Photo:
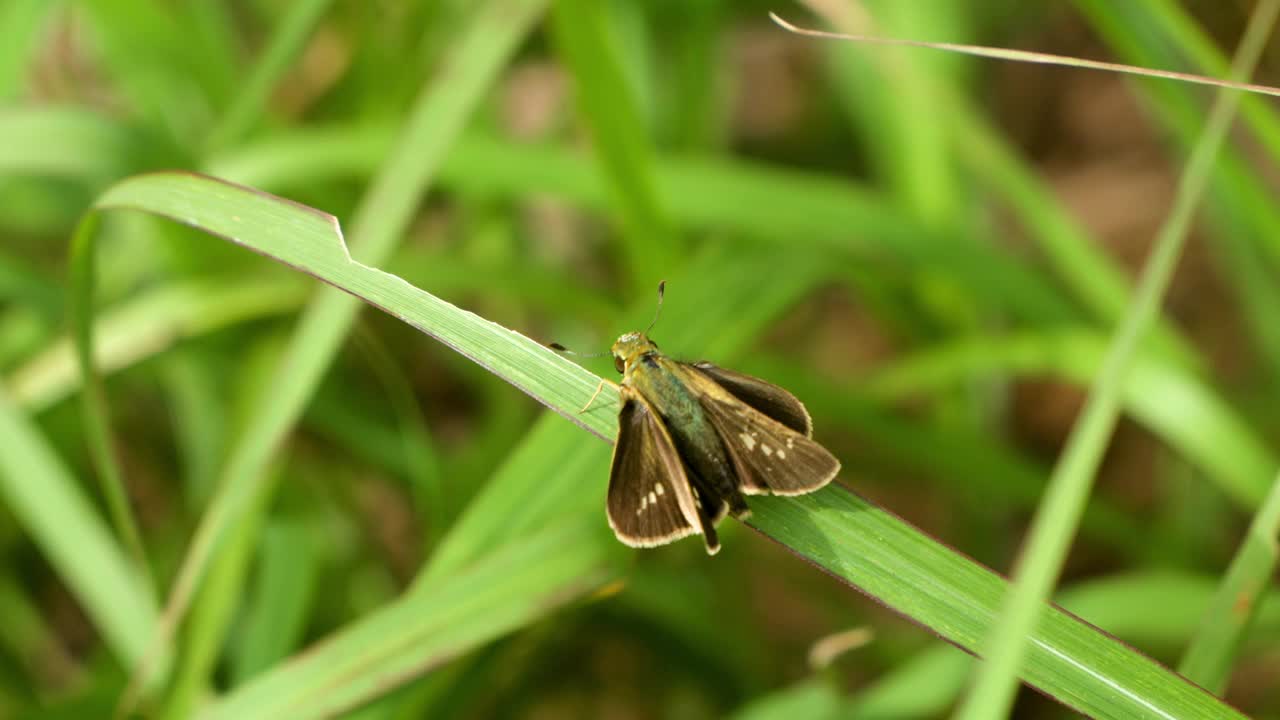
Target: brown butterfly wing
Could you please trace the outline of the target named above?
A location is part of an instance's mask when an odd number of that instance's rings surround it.
[[[811,419],[804,405],[791,393],[775,385],[755,377],[722,368],[707,362],[699,362],[688,365],[714,381],[739,400],[785,426],[805,436],[810,436],[812,432]]]
[[[697,394],[735,467],[741,491],[748,494],[800,495],[815,491],[830,482],[839,473],[840,463],[830,452],[799,430],[800,418],[794,406],[778,413],[786,415],[792,424],[787,424],[758,409],[714,380],[715,376],[702,367],[684,366],[691,369],[686,372],[686,381],[699,387]],[[803,406],[787,392],[776,389],[787,396],[803,413]],[[773,409],[786,406],[785,402],[773,404]],[[802,417],[808,430],[808,417],[806,412]],[[763,381],[755,381],[762,385],[769,385]]]
[[[624,387],[622,408],[619,417],[619,432],[613,455],[607,501],[607,512],[610,524],[619,540],[632,547],[651,547],[668,543],[689,535],[704,531],[708,552],[713,553],[720,548],[713,525],[702,518],[685,470],[669,434],[654,410],[638,393]]]

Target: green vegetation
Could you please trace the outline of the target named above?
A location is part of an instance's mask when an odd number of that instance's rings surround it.
[[[919,718],[1020,716],[1231,718],[1280,714],[1272,672],[1280,658],[1280,596],[1274,586],[1280,513],[1280,216],[1269,177],[1280,154],[1280,116],[1260,97],[1218,100],[1202,86],[793,36],[768,21],[766,5],[500,0],[465,3],[205,2],[0,0],[0,74],[0,414],[0,717],[292,718],[553,717]],[[696,539],[637,553],[614,540],[602,510],[617,403],[608,393],[577,412],[611,368],[608,359],[572,361],[544,347],[552,339],[589,354],[649,322],[657,280],[668,280],[666,307],[653,336],[672,357],[704,358],[776,381],[809,404],[818,438],[843,460],[842,485],[797,498],[753,498],[749,527],[726,522],[721,554],[708,559]],[[1251,19],[1225,7],[1194,17],[1168,0],[1132,5],[1077,0],[1070,12],[1002,3],[832,3],[806,25],[911,38],[1021,47],[1224,77],[1248,28],[1267,68],[1270,0]],[[817,665],[808,660],[857,627],[864,642]],[[942,641],[999,659],[986,668]],[[1004,580],[1024,548],[1016,594]]]

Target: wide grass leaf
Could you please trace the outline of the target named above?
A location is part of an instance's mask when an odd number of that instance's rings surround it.
[[[333,217],[255,191],[196,175],[169,174],[137,177],[117,185],[100,198],[98,208],[132,208],[160,214],[232,240],[351,292],[454,348],[601,438],[613,437],[616,400],[605,395],[589,413],[576,412],[596,388],[599,378],[532,340],[444,302],[390,274],[355,261],[348,255]],[[996,614],[1005,584],[999,577],[841,487],[835,487],[801,498],[757,498],[753,525],[800,555],[959,646],[974,650]],[[1214,698],[1153,661],[1064,612],[1050,608],[1031,637],[1032,650],[1022,678],[1062,702],[1097,717],[1127,718],[1154,711],[1171,717],[1227,718],[1240,716]],[[354,686],[333,690],[368,696]],[[392,661],[387,672],[408,670]]]

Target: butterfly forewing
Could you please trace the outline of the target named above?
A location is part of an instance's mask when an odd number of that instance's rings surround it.
[[[748,494],[800,495],[817,490],[832,480],[839,471],[840,463],[831,453],[795,428],[773,418],[744,401],[714,380],[714,376],[701,367],[684,365],[687,381],[700,386],[702,391],[698,393],[702,407],[710,417],[737,473],[739,490]]]
[[[657,546],[701,531],[698,509],[682,463],[669,434],[647,401],[634,392],[623,388],[623,403],[619,418],[619,432],[613,455],[607,503],[609,521],[616,535],[626,544],[638,547]]]
[[[803,404],[789,392],[777,386],[755,377],[721,368],[705,361],[686,365],[695,369],[715,382],[739,400],[794,431],[806,436],[811,436],[811,419]]]

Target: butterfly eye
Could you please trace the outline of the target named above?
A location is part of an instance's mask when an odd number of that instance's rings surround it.
[[[614,365],[617,372],[621,374],[625,373],[625,365],[624,360],[620,357],[614,356]]]

